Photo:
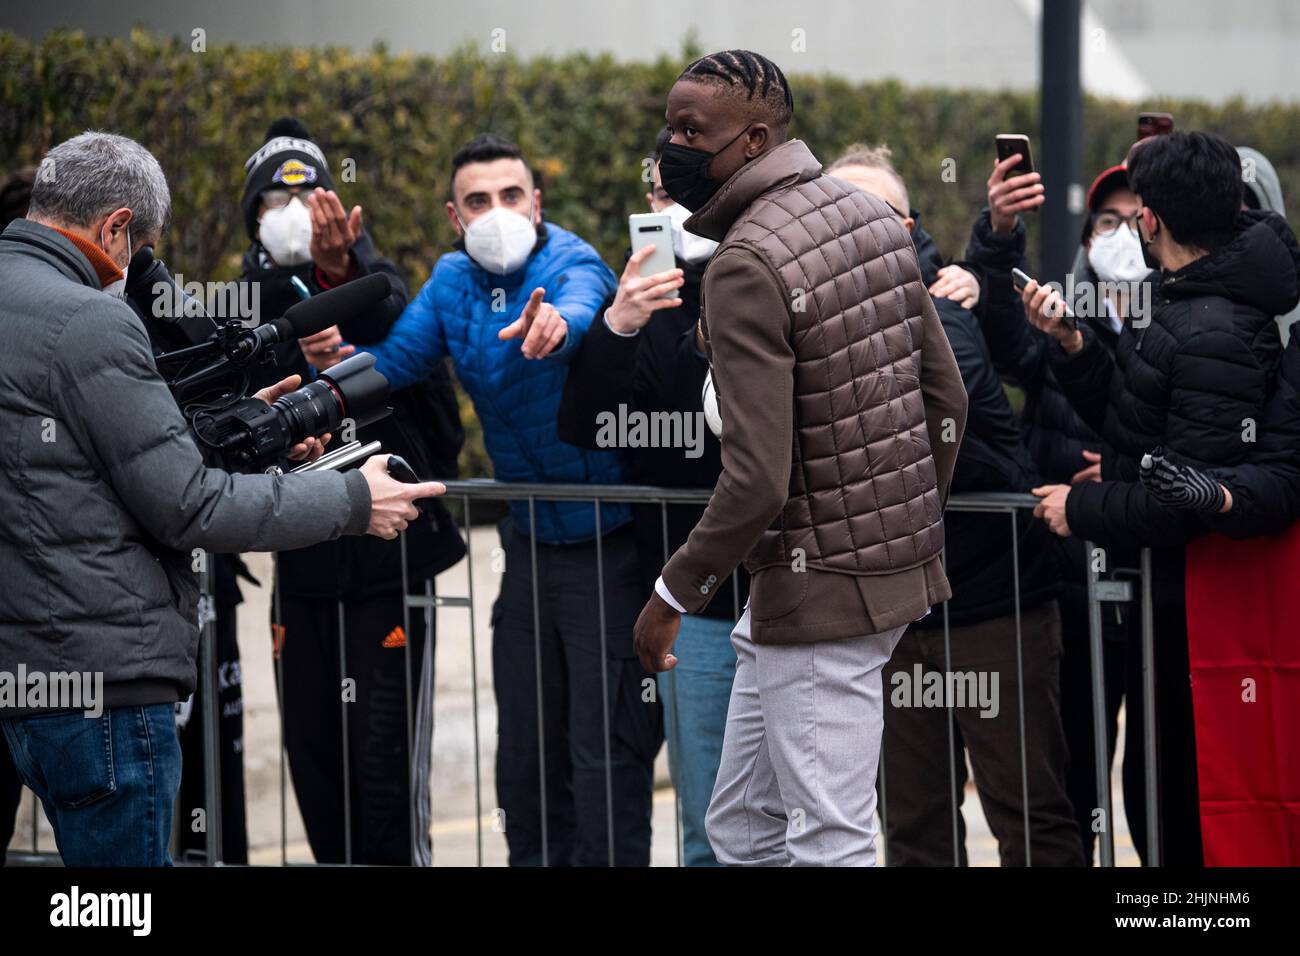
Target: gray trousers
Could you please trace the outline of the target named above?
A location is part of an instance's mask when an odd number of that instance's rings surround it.
[[[748,606],[731,635],[738,658],[719,769],[706,819],[706,831],[719,862],[730,865],[771,866],[874,866],[876,858],[875,787],[883,728],[883,696],[881,672],[906,628],[856,638],[796,645],[759,646],[750,640],[750,611]]]

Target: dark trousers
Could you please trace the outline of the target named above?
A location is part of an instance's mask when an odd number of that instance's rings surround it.
[[[242,682],[237,634],[237,604],[219,604],[214,625],[217,647],[219,786],[222,839],[222,861],[231,864],[247,864],[246,802],[245,798]],[[179,729],[182,757],[179,826],[179,847],[182,858],[196,856],[207,857],[206,828],[198,825],[195,811],[206,806],[206,764],[204,758],[204,690],[200,685],[186,707],[188,717]]]
[[[22,786],[8,746],[0,736],[0,866],[4,866],[6,849],[15,831],[17,813],[20,806]]]
[[[1002,866],[1083,865],[1074,814],[1065,791],[1067,753],[1060,715],[1059,669],[1062,650],[1059,612],[1054,601],[1021,614],[1025,744],[1023,765],[1027,788],[1022,778],[1019,690],[1014,616],[950,629],[947,655],[942,627],[908,631],[884,671],[886,697],[881,808],[886,837],[887,865],[967,866],[964,821],[959,811],[967,778],[965,754],[968,750],[981,805],[998,844]],[[961,672],[997,676],[998,707],[996,716],[984,717],[979,706],[912,705],[913,698],[900,692],[914,684],[917,664],[925,672]],[[1029,850],[1026,856],[1025,804],[1028,808]]]
[[[498,713],[497,792],[512,866],[537,866],[545,859],[549,865],[609,866],[611,831],[615,866],[646,866],[650,857],[653,763],[662,738],[662,716],[653,676],[644,671],[632,650],[632,628],[645,600],[633,535],[626,527],[602,539],[605,645],[601,646],[596,542],[568,546],[537,545],[537,618],[535,622],[530,540],[506,521],[500,527],[506,562],[501,590],[493,609],[493,664]]]
[[[1188,648],[1182,549],[1154,551],[1152,561],[1154,672],[1156,687],[1156,738],[1158,750],[1158,808],[1160,816],[1162,866],[1203,866],[1195,737]],[[1144,731],[1140,630],[1136,626],[1126,647],[1126,673],[1130,676],[1126,698],[1127,746],[1133,748],[1125,760],[1125,807],[1132,838],[1143,864],[1148,866],[1145,779],[1142,746]]]
[[[429,778],[432,740],[433,615],[413,607],[407,631],[400,591],[344,602],[345,649],[340,646],[338,602],[327,599],[300,599],[286,594],[279,597],[282,630],[277,633],[280,702],[285,740],[294,789],[316,862],[403,865],[426,865],[431,863]],[[423,581],[413,581],[412,594],[423,594]]]
[[[1066,589],[1060,598],[1064,652],[1061,667],[1062,716],[1070,759],[1066,779],[1066,787],[1079,829],[1084,860],[1090,864],[1093,858],[1098,829],[1109,824],[1098,814],[1096,761],[1094,751],[1092,676],[1090,629],[1086,592],[1082,589]],[[1111,617],[1103,644],[1103,676],[1105,692],[1104,720],[1107,743],[1107,775],[1115,753],[1118,730],[1118,713],[1137,676],[1130,672],[1128,664],[1128,640],[1114,640],[1111,635],[1118,626],[1136,631],[1137,604],[1126,604],[1119,608],[1124,616],[1121,623],[1115,617],[1118,606],[1107,603],[1102,605],[1103,618]],[[1127,720],[1125,725],[1124,802],[1130,821],[1134,799],[1132,788],[1136,784],[1140,798],[1142,749],[1133,720]]]

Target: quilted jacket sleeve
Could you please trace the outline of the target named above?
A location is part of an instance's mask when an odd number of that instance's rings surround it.
[[[703,609],[718,589],[712,585],[730,576],[782,510],[787,500],[792,463],[795,355],[790,341],[791,325],[787,302],[777,279],[756,253],[741,247],[719,251],[705,276],[707,300],[736,306],[716,309],[708,325],[719,408],[722,423],[722,471],[704,513],[687,540],[663,568],[662,578],[670,593],[689,614]]]

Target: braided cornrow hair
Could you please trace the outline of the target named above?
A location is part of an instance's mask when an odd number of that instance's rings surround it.
[[[728,50],[707,55],[689,64],[678,78],[704,82],[714,82],[734,89],[743,88],[748,92],[746,98],[751,100],[757,95],[765,107],[774,125],[784,127],[793,116],[794,104],[792,92],[784,74],[776,64],[760,54],[745,50]]]

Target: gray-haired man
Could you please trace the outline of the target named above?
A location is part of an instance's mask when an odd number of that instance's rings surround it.
[[[384,457],[373,458],[358,472],[236,476],[205,466],[184,419],[156,370],[146,333],[135,313],[115,295],[135,249],[158,241],[169,216],[170,192],[156,158],[130,138],[88,131],[51,149],[37,172],[27,218],[10,223],[0,240],[0,439],[5,447],[0,472],[0,707],[0,724],[21,778],[41,798],[65,863],[72,865],[168,865],[171,817],[181,769],[172,706],[195,688],[198,627],[190,551],[282,550],[350,533],[394,537],[417,512],[412,499],[445,491],[438,483],[402,485],[387,476]],[[77,701],[47,691],[78,685],[103,690]],[[268,400],[297,386],[292,377],[258,394]]]

